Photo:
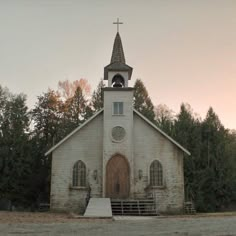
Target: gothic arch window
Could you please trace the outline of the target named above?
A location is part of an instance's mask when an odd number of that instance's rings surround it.
[[[163,186],[163,169],[161,163],[157,160],[155,160],[151,163],[150,168],[150,185],[153,186]]]
[[[76,162],[73,167],[72,186],[75,187],[86,187],[86,165],[80,160]]]

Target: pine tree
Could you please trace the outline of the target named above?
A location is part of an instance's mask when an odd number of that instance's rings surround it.
[[[103,81],[103,79],[101,79],[95,91],[93,92],[91,100],[91,106],[93,111],[96,112],[103,108],[103,93],[102,89],[103,89],[105,85]]]
[[[192,156],[186,156],[184,159],[184,166],[185,186],[186,200],[195,200],[196,196],[196,187],[197,189],[199,179],[197,178],[198,174],[198,170],[196,166],[200,158],[201,142],[201,124],[198,119],[194,117],[193,112],[189,104],[181,104],[180,111],[177,115],[174,124],[173,131],[173,135],[174,139],[178,142],[190,152]]]
[[[60,96],[54,91],[53,90],[49,90],[48,92],[43,94],[38,97],[38,100],[34,108],[31,112],[32,117],[35,128],[35,131],[41,138],[44,137],[47,144],[46,148],[50,148],[53,144],[54,142],[59,140],[61,138],[59,134],[58,133],[62,118],[63,117],[62,112],[62,101],[60,100]]]
[[[137,79],[134,86],[134,108],[142,114],[151,121],[154,122],[155,118],[154,107],[152,102],[148,94],[148,92],[142,81],[139,79]]]
[[[69,121],[71,124],[72,129],[70,131],[76,127],[77,127],[85,121],[86,112],[87,112],[88,101],[86,100],[82,90],[80,87],[77,87],[74,96],[67,100],[65,103],[67,107],[67,117]]]
[[[29,128],[29,121],[28,110],[26,104],[26,98],[23,94],[17,95],[9,94],[6,98],[4,109],[1,110],[1,141],[0,158],[1,162],[0,173],[1,177],[0,182],[0,195],[6,198],[11,200],[15,205],[28,205],[28,200],[27,196],[30,190],[28,184],[28,180],[31,173],[31,167],[32,159],[30,154],[29,135],[28,136]]]
[[[202,198],[204,203],[201,210],[216,211],[214,210],[220,209],[223,205],[227,204],[231,196],[232,192],[232,187],[231,183],[232,179],[230,164],[229,159],[227,156],[227,147],[226,145],[228,137],[228,132],[221,123],[218,117],[210,106],[205,119],[202,124],[202,134],[201,163],[200,167],[202,171],[201,182],[201,191],[203,194]]]
[[[231,130],[228,132],[228,136],[226,144],[226,155],[229,161],[230,170],[229,170],[231,174],[231,182],[230,180],[232,191],[231,200],[235,202],[236,200],[236,130]]]

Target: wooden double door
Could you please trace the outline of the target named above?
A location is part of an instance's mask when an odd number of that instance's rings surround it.
[[[112,198],[115,199],[122,199],[127,198],[129,197],[130,187],[130,170],[128,162],[123,156],[119,155],[114,155],[108,162],[106,168],[106,197]]]

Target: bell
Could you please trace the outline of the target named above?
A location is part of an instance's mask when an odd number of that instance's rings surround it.
[[[115,81],[115,82],[113,86],[114,87],[123,87],[121,82],[119,81]]]
[[[119,87],[117,88],[122,87],[124,86],[124,81],[122,77],[118,75],[114,77],[113,81],[114,83],[113,82],[113,87]]]

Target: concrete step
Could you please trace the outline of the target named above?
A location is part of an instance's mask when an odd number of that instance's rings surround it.
[[[90,198],[88,205],[84,214],[85,217],[103,218],[111,218],[112,216],[112,212],[111,207],[110,198]]]

